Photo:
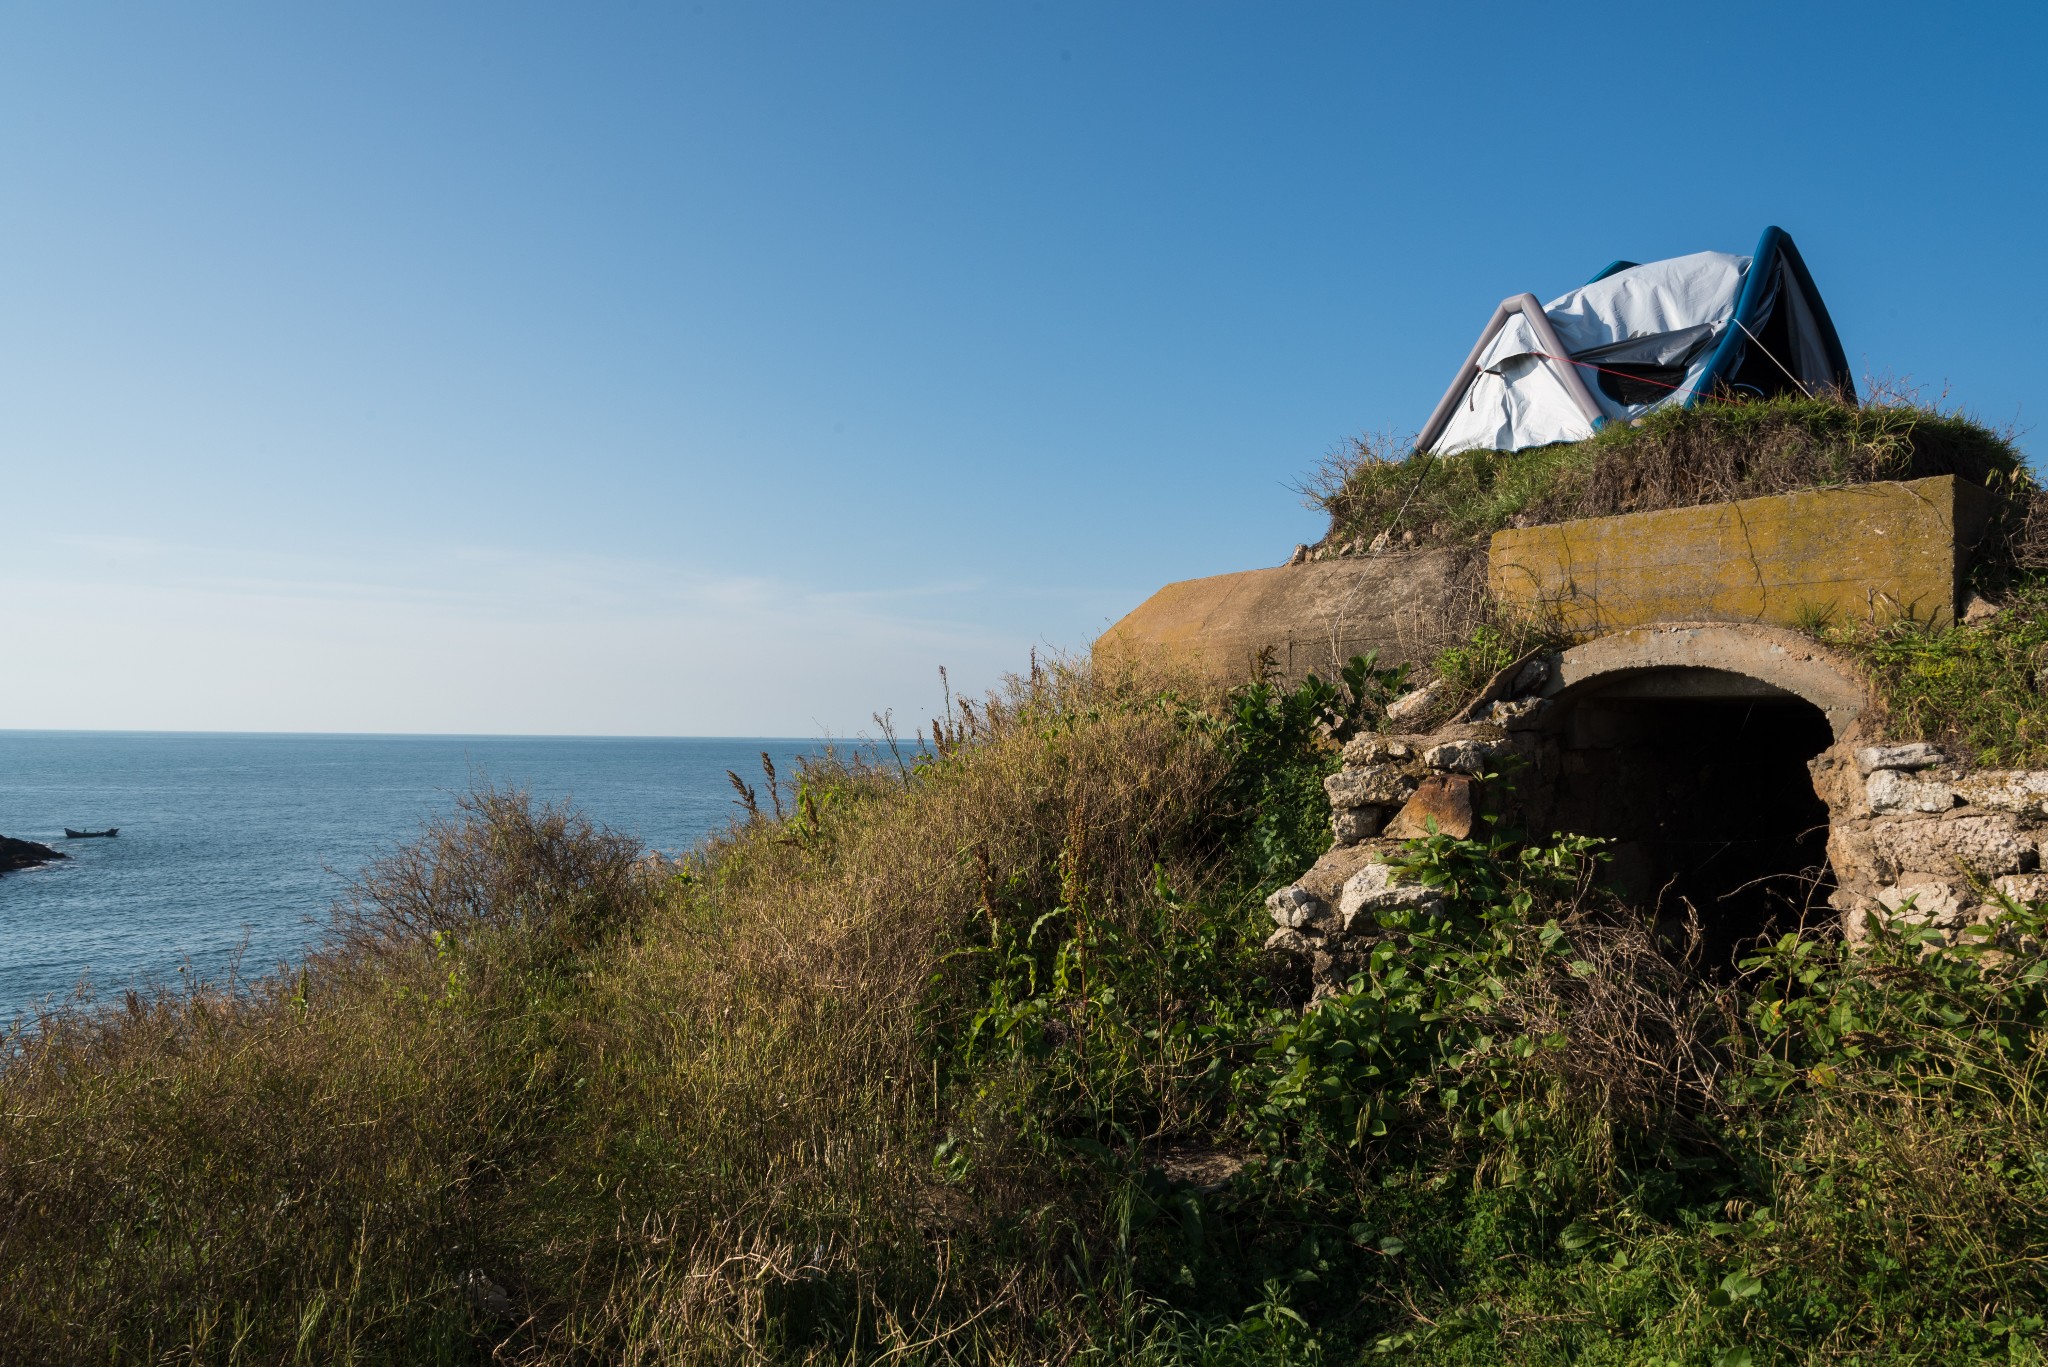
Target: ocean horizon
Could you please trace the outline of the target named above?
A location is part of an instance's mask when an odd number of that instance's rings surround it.
[[[727,825],[737,813],[728,769],[760,788],[762,751],[790,778],[800,758],[865,742],[793,737],[663,737],[386,733],[0,729],[0,835],[46,843],[72,857],[43,867],[0,875],[0,1022],[38,1009],[164,985],[259,975],[301,960],[328,933],[330,909],[355,874],[416,836],[428,820],[454,813],[458,796],[479,786],[524,788],[538,802],[567,803],[597,823],[670,855],[684,853]],[[66,840],[66,829],[119,829],[113,839]]]

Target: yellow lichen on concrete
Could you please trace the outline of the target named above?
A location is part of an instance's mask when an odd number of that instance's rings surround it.
[[[1914,618],[1945,623],[1954,620],[1963,570],[1989,510],[1985,491],[1949,475],[1904,482],[1874,483],[1497,532],[1488,555],[1490,589],[1501,601],[1552,616],[1570,630],[1604,631],[1668,621],[1726,621],[1805,626],[1823,615],[1836,620]]]

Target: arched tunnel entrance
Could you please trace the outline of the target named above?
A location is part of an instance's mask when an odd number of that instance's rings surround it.
[[[1827,911],[1833,883],[1827,867],[1828,808],[1815,791],[1807,764],[1836,739],[1829,714],[1800,694],[1733,670],[1682,666],[1624,670],[1586,680],[1557,699],[1547,729],[1557,747],[1550,828],[1610,839],[1609,880],[1629,902],[1655,911],[1660,931],[1684,948],[1697,925],[1701,966],[1725,971],[1761,936],[1780,933]]]

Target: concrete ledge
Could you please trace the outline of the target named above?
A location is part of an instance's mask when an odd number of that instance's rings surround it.
[[[1423,661],[1442,646],[1457,605],[1477,597],[1476,570],[1470,551],[1441,549],[1422,552],[1347,558],[1182,581],[1166,585],[1104,633],[1094,647],[1097,656],[1165,654],[1227,684],[1245,679],[1259,650],[1271,647],[1281,677],[1294,682],[1312,672],[1331,679],[1349,656],[1377,651],[1382,664]]]
[[[1604,636],[1564,651],[1543,693],[1552,700],[1595,690],[1727,698],[1764,695],[1765,689],[1805,699],[1823,712],[1836,739],[1844,737],[1870,706],[1868,687],[1858,667],[1799,633],[1768,627],[1706,623],[1682,623],[1632,629]]]
[[[1551,616],[1570,631],[1608,631],[1662,621],[1726,621],[1794,625],[1811,613],[1858,619],[1910,616],[1943,624],[1955,620],[1963,571],[1990,514],[1989,494],[1950,475],[1912,481],[1867,484],[1497,532],[1490,542],[1488,580],[1500,601]]]

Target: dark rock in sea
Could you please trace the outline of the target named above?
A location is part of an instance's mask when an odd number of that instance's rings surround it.
[[[0,836],[0,874],[38,866],[46,863],[69,858],[66,854],[49,846],[35,842]]]

